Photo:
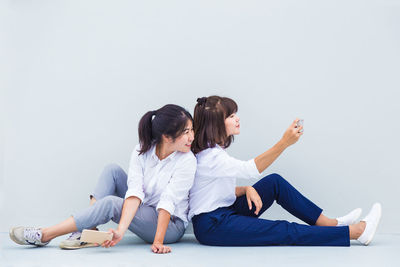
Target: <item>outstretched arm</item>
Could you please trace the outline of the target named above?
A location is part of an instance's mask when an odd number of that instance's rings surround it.
[[[297,123],[299,119],[296,119],[289,127],[285,132],[282,138],[271,148],[265,152],[255,158],[254,161],[259,172],[261,173],[274,162],[283,151],[288,147],[293,144],[297,142],[300,137],[303,133],[301,130],[303,129],[303,126],[297,127]]]
[[[283,151],[288,147],[293,144],[297,142],[300,137],[303,133],[303,126],[298,127],[297,123],[299,119],[296,119],[289,127],[285,132],[283,136],[280,141],[271,148],[254,159],[254,162],[259,173],[261,173],[274,162]],[[235,188],[235,193],[236,197],[246,195],[247,202],[250,210],[252,209],[252,204],[253,202],[256,208],[255,212],[254,212],[257,216],[262,207],[262,202],[260,197],[257,191],[253,187],[249,186],[239,186]]]

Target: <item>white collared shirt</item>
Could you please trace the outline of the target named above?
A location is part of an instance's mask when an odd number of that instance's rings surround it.
[[[232,205],[236,199],[235,190],[237,178],[246,179],[257,178],[261,177],[253,159],[246,161],[239,160],[232,157],[221,147],[216,144],[216,147],[206,149],[196,154],[197,162],[197,168],[193,186],[190,191],[189,200],[189,221],[195,215],[206,212],[209,212],[221,207],[226,207]]]
[[[188,199],[189,191],[193,183],[196,167],[196,159],[192,152],[183,153],[178,151],[174,152],[161,161],[155,153],[155,144],[150,150],[139,156],[140,145],[137,145],[132,153],[127,180],[128,189],[125,196],[125,199],[131,196],[137,196],[144,204],[155,207],[158,211],[161,208],[169,212],[173,216],[178,217],[184,221],[186,227],[188,220],[187,216],[188,212]]]

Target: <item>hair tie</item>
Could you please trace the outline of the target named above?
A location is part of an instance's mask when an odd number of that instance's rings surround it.
[[[206,103],[207,99],[207,97],[200,97],[202,98],[197,98],[197,103],[200,105],[204,105],[202,104]]]
[[[156,115],[157,111],[152,111],[151,115],[152,113],[151,120],[155,120],[154,119]]]

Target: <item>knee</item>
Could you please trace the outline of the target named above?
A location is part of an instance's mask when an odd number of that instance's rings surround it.
[[[283,177],[276,173],[274,173],[269,175],[268,175],[261,179],[261,181],[265,184],[269,186],[274,185],[280,184],[282,181],[286,181],[285,180]]]
[[[104,172],[110,173],[111,174],[115,174],[113,173],[118,172],[122,171],[122,169],[118,164],[112,163],[107,165],[104,168]]]
[[[100,217],[103,224],[110,220],[112,220],[117,223],[119,222],[120,216],[122,209],[123,203],[123,199],[116,196],[109,195],[97,201],[93,206],[97,215],[95,215]]]
[[[281,183],[286,181],[282,176],[276,173],[272,173],[274,174],[271,174],[265,177],[267,179],[271,181],[272,183],[277,184],[281,184]]]
[[[118,165],[113,163],[114,164],[109,164],[105,166],[103,173],[103,177],[108,180],[110,179],[115,183],[119,180],[124,178],[125,177],[126,179],[126,175],[123,169]]]
[[[94,204],[99,205],[101,205],[101,209],[103,210],[112,211],[117,206],[119,198],[117,196],[109,195],[99,200]]]

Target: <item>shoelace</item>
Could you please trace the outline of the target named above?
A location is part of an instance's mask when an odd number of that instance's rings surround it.
[[[75,232],[71,233],[71,235],[66,239],[69,240],[80,240],[81,234],[81,232],[77,232],[79,231]]]
[[[25,228],[24,231],[24,237],[27,241],[35,243],[36,242],[42,243],[41,242],[41,234],[39,229],[35,228]]]

